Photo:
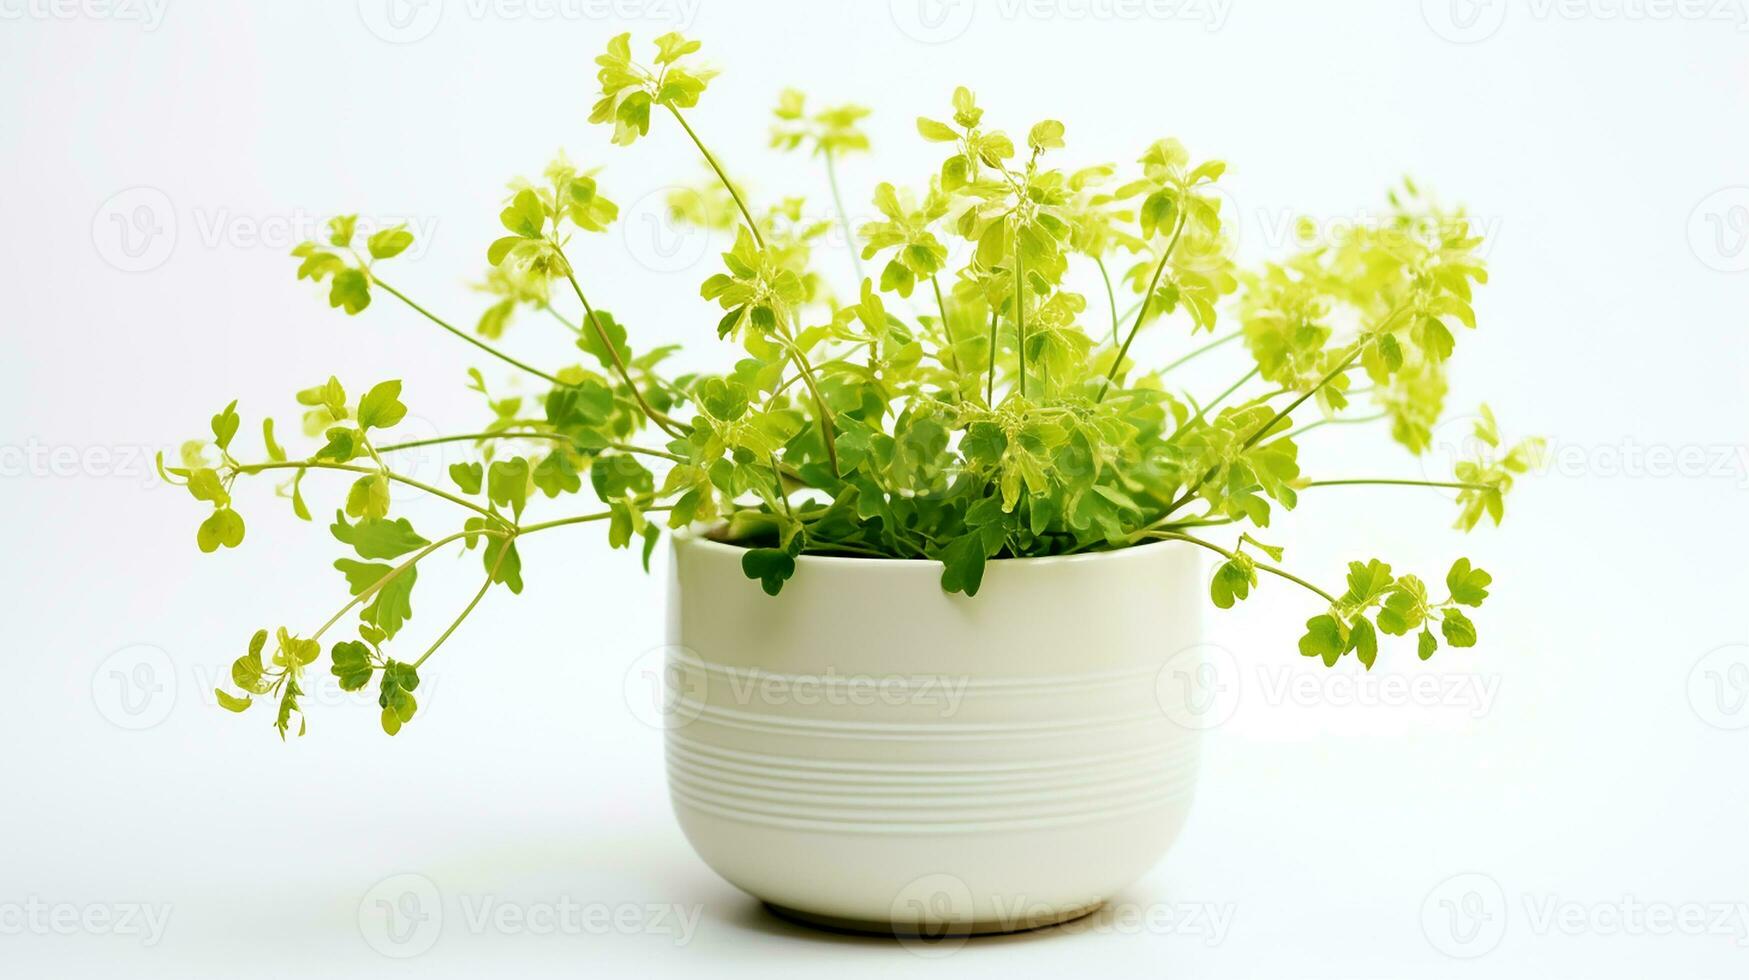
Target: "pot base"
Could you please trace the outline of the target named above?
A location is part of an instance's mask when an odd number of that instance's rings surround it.
[[[1015,922],[998,921],[943,924],[929,929],[925,938],[932,940],[941,938],[1019,933],[1047,928],[1088,917],[1106,904],[1101,901],[1084,906],[1044,916],[1026,918]],[[812,913],[765,902],[763,906],[777,917],[809,927],[836,932],[892,938],[913,939],[923,934],[916,927],[885,922],[857,920]]]

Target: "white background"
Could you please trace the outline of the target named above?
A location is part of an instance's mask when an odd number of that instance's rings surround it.
[[[5,286],[0,386],[7,638],[0,646],[0,972],[10,976],[797,975],[874,976],[898,968],[969,974],[1212,977],[1739,977],[1749,970],[1749,673],[1745,299],[1749,299],[1749,37],[1740,0],[1710,4],[1407,2],[1027,5],[1004,0],[752,3],[693,0],[608,6],[427,0],[390,18],[381,2],[77,4],[0,0],[0,276]],[[783,85],[871,105],[876,156],[845,161],[846,196],[857,215],[881,178],[919,186],[941,153],[914,137],[914,115],[943,115],[954,84],[974,85],[993,122],[1018,133],[1041,117],[1065,119],[1074,161],[1127,161],[1164,134],[1233,164],[1227,184],[1245,258],[1278,255],[1290,220],[1365,221],[1404,172],[1468,207],[1492,237],[1479,331],[1461,336],[1451,404],[1461,413],[1486,398],[1510,433],[1549,437],[1556,466],[1520,486],[1503,527],[1457,536],[1450,502],[1431,489],[1314,491],[1274,535],[1294,566],[1330,583],[1348,559],[1375,555],[1437,575],[1461,553],[1496,573],[1477,648],[1420,664],[1399,644],[1370,677],[1308,665],[1292,651],[1307,605],[1274,582],[1238,611],[1210,615],[1207,639],[1236,653],[1237,709],[1211,736],[1195,815],[1171,855],[1120,899],[1144,918],[1214,908],[1228,924],[1215,936],[1205,915],[1139,931],[1115,916],[1072,929],[977,942],[930,960],[888,943],[816,934],[773,921],[691,855],[668,812],[658,735],[628,709],[628,672],[661,640],[663,583],[589,531],[527,542],[525,596],[493,596],[427,669],[422,714],[397,740],[381,735],[370,699],[312,698],[309,737],[282,746],[261,715],[220,712],[209,691],[258,626],[319,624],[341,595],[324,527],[298,525],[264,483],[242,491],[250,538],[241,550],[207,558],[193,546],[202,506],[152,482],[146,453],[203,433],[209,414],[240,395],[248,446],[263,412],[295,431],[291,392],[336,373],[353,385],[405,377],[412,434],[469,431],[485,417],[462,377],[472,363],[508,391],[510,375],[388,300],[349,320],[294,275],[288,247],[340,210],[411,222],[426,235],[395,272],[396,284],[468,323],[504,183],[565,146],[637,220],[665,186],[703,173],[689,146],[665,122],[628,151],[588,124],[595,53],[620,29],[647,39],[679,23],[724,70],[693,119],[756,198],[826,192],[814,162],[766,152],[767,110]],[[703,241],[657,241],[644,220],[573,250],[586,279],[641,343],[686,341],[688,365],[727,364],[695,285],[713,262]],[[428,952],[396,961],[359,912],[411,881],[437,889],[443,921]],[[485,900],[533,910],[566,899],[627,915],[624,933],[538,936],[469,923]],[[1304,457],[1321,476],[1421,476],[1378,430],[1308,436]],[[435,563],[423,574],[409,644],[434,634],[472,587],[473,567]],[[548,366],[575,360],[560,332],[525,317],[504,343]],[[138,903],[170,910],[162,936],[118,935],[100,916]],[[1244,368],[1232,350],[1184,376],[1205,397]],[[683,938],[641,916],[672,904],[700,917]],[[1151,357],[1188,349],[1178,327],[1149,337]],[[848,288],[846,255],[823,248],[819,265]],[[344,486],[310,480],[320,517]],[[412,503],[422,527],[447,519],[441,504]],[[1432,694],[1391,695],[1423,676],[1441,680]]]

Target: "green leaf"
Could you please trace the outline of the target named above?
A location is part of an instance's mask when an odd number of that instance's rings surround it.
[[[368,240],[368,251],[374,259],[388,259],[400,254],[413,244],[414,236],[403,226],[381,230],[371,235]]]
[[[1475,645],[1477,637],[1473,622],[1458,608],[1445,608],[1441,614],[1441,632],[1449,645],[1455,648],[1471,647]]]
[[[525,188],[517,193],[510,204],[500,213],[500,220],[504,227],[515,235],[527,239],[538,239],[543,237],[543,230],[547,217],[546,207],[533,190]]]
[[[1333,616],[1325,614],[1308,619],[1306,623],[1307,632],[1300,640],[1298,646],[1302,655],[1321,658],[1326,666],[1333,666],[1347,648],[1339,624]]]
[[[471,495],[479,493],[482,485],[484,469],[481,463],[475,462],[451,464],[448,469],[451,480],[465,493]]]
[[[1445,579],[1453,602],[1478,608],[1489,594],[1487,588],[1492,581],[1492,576],[1487,572],[1478,568],[1472,568],[1468,558],[1459,558],[1452,566]],[[1454,646],[1461,645],[1454,642]]]
[[[223,507],[229,504],[231,498],[217,472],[213,469],[202,467],[190,471],[187,478],[187,488],[192,496],[197,500],[214,503],[216,506]]]
[[[1391,592],[1386,598],[1377,616],[1377,627],[1386,634],[1401,636],[1420,626],[1426,617],[1426,599],[1424,586],[1415,576],[1405,575],[1398,579]]]
[[[271,417],[263,418],[263,438],[266,451],[270,460],[274,462],[283,462],[287,461],[287,454],[275,439],[274,422]]]
[[[960,536],[949,542],[940,555],[943,566],[940,585],[944,591],[951,593],[959,592],[974,597],[980,589],[988,558],[984,544],[984,536],[979,530]]]
[[[627,334],[626,327],[618,322],[610,313],[604,310],[595,310],[592,321],[586,318],[576,344],[583,351],[592,355],[607,369],[617,369],[617,363],[628,363],[634,358],[626,342]],[[603,344],[602,334],[606,334],[609,344]]]
[[[1351,561],[1347,578],[1348,590],[1344,597],[1344,602],[1354,606],[1365,607],[1387,590],[1394,582],[1391,566],[1376,559],[1371,559],[1366,564]]]
[[[923,117],[918,117],[916,121],[916,127],[919,134],[925,139],[931,142],[953,142],[958,140],[959,135],[954,129],[943,123]]]
[[[365,643],[357,641],[344,641],[335,644],[331,652],[331,673],[338,678],[342,690],[351,691],[360,690],[368,684],[375,669],[371,662],[371,650]]]
[[[343,308],[347,314],[354,315],[365,309],[371,302],[368,277],[361,270],[348,268],[335,273],[331,282],[329,300],[331,307]]]
[[[785,549],[765,547],[748,549],[742,556],[742,569],[747,578],[760,581],[763,589],[768,595],[777,596],[781,590],[785,581],[792,577],[796,569],[795,556]]]
[[[1426,661],[1433,655],[1437,648],[1438,642],[1430,631],[1423,629],[1418,638],[1418,656],[1420,660]]]
[[[534,467],[532,474],[532,483],[549,498],[555,498],[561,494],[577,492],[581,487],[581,477],[568,455],[562,452],[554,452],[543,458],[539,464]]]
[[[1045,149],[1061,148],[1065,145],[1063,138],[1065,127],[1059,120],[1044,120],[1034,125],[1029,132],[1028,139],[1029,147],[1035,151],[1041,151]]]
[[[388,638],[392,638],[412,615],[410,596],[417,579],[417,566],[411,566],[392,578],[387,578],[395,571],[393,566],[377,563],[368,564],[347,559],[338,559],[333,564],[347,579],[351,593],[355,597],[382,583],[360,614],[361,621],[377,626]]]
[[[252,698],[247,696],[239,698],[231,695],[221,689],[215,688],[215,693],[220,705],[227,710],[238,713],[245,711],[252,705]]]
[[[695,396],[701,408],[711,417],[722,422],[736,421],[747,413],[751,399],[745,387],[737,383],[717,378],[707,378],[698,385]]]
[[[391,520],[376,518],[364,518],[353,524],[347,524],[345,513],[337,511],[335,521],[331,526],[332,535],[341,543],[351,545],[362,559],[394,559],[431,543],[417,533],[406,518]]]
[[[357,214],[350,215],[339,215],[332,218],[328,225],[330,244],[342,248],[349,247],[354,237],[357,220]]]
[[[512,594],[520,594],[523,588],[520,557],[519,552],[514,541],[508,541],[502,536],[488,537],[483,554],[483,562],[494,583],[507,585]]]
[[[1250,571],[1248,562],[1235,559],[1223,563],[1216,571],[1210,585],[1211,599],[1216,606],[1223,609],[1231,608],[1237,601],[1246,599],[1255,580],[1255,573]]]
[[[215,510],[200,526],[197,533],[197,544],[202,553],[211,553],[217,551],[219,547],[236,548],[243,542],[245,531],[244,522],[240,515],[227,507]]]
[[[385,518],[390,510],[391,502],[389,481],[383,473],[377,473],[362,477],[353,483],[349,490],[345,507],[345,513],[356,518],[377,519]]]
[[[398,399],[403,386],[400,380],[383,381],[373,387],[362,397],[358,411],[357,420],[361,429],[377,428],[382,429],[390,428],[399,423],[407,415],[407,407]]]
[[[212,417],[211,428],[215,438],[215,444],[222,451],[228,450],[230,444],[240,427],[240,418],[236,412],[237,401],[233,400],[221,413]]]
[[[1371,622],[1364,617],[1356,617],[1349,627],[1349,633],[1345,651],[1355,651],[1359,660],[1368,671],[1375,663],[1378,649],[1377,635]]]
[[[520,515],[526,505],[531,473],[528,461],[521,456],[508,460],[493,461],[487,472],[488,498],[496,505],[510,507],[515,515]]]

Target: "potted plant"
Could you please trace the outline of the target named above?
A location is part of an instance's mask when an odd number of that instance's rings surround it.
[[[868,148],[853,105],[811,112],[796,92],[779,101],[772,144],[817,155],[831,180],[837,221],[811,221],[798,198],[756,212],[689,119],[713,74],[693,64],[698,43],[667,33],[644,64],[621,34],[598,59],[601,92],[590,118],[630,145],[658,124],[701,154],[717,183],[674,197],[678,217],[734,236],[702,290],[718,336],[741,350],[723,374],[674,374],[596,299],[613,289],[574,264],[618,213],[594,174],[561,159],[512,190],[487,256],[493,303],[467,331],[398,290],[388,269],[413,240],[404,227],[361,236],[351,216],[296,249],[298,271],[349,316],[387,299],[545,386],[544,398],[499,397],[472,371],[493,416],[479,431],[408,442],[392,434],[406,413],[399,380],[351,393],[335,377],[296,394],[314,453],[293,457],[264,418],[261,457],[239,452],[236,401],[162,474],[211,507],[196,536],[203,552],[240,545],[245,527],[232,494],[243,476],[276,477],[297,516],[312,520],[305,480],[339,474],[351,481],[330,523],[348,598],[317,628],[255,633],[219,701],[239,713],[263,700],[280,735],[305,732],[298,701],[321,657],[347,691],[374,686],[389,735],[416,719],[420,670],[491,591],[522,589],[521,539],[590,523],[647,565],[664,529],[674,531],[668,754],[674,808],[700,854],[730,880],[779,908],[814,921],[881,929],[1005,930],[1059,921],[1093,909],[1162,854],[1184,818],[1197,760],[1182,687],[1162,682],[1162,666],[1198,643],[1202,596],[1226,610],[1269,577],[1305,591],[1311,603],[1299,651],[1332,667],[1350,653],[1370,670],[1384,635],[1410,637],[1419,658],[1477,641],[1468,610],[1487,597],[1490,575],[1461,558],[1432,583],[1372,558],[1350,563],[1344,584],[1322,586],[1284,569],[1264,530],[1303,493],[1344,484],[1428,481],[1313,477],[1302,470],[1300,447],[1319,426],[1379,419],[1411,454],[1427,451],[1457,333],[1474,326],[1470,290],[1486,276],[1464,213],[1435,207],[1410,184],[1391,196],[1390,219],[1247,272],[1235,268],[1215,187],[1225,168],[1165,138],[1149,145],[1126,177],[1112,165],[1059,169],[1065,125],[1042,120],[1016,145],[960,87],[945,118],[918,118],[917,131],[945,155],[918,195],[881,183],[872,196],[881,217],[853,229],[837,193],[836,158]],[[416,646],[404,635],[422,559],[447,548],[478,552],[484,577],[471,601]],[[1534,440],[1505,451],[1485,408],[1476,427],[1483,455],[1453,475],[1462,529],[1500,516],[1504,494],[1534,460]],[[581,363],[547,370],[514,357],[498,343],[514,319],[574,332]],[[1204,401],[1172,390],[1172,370],[1221,348],[1249,354],[1249,371]],[[479,458],[451,465],[442,486],[396,470],[397,453],[434,442],[471,443]],[[809,252],[835,225],[862,245],[849,295],[835,293]],[[454,526],[416,528],[391,505],[396,483],[453,504]],[[1132,362],[1131,344],[1148,328],[1182,335],[1187,352],[1157,369]],[[600,502],[536,517],[533,505],[587,496]]]

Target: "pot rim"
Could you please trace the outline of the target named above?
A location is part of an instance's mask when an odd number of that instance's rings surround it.
[[[1079,554],[989,559],[990,565],[1037,567],[1083,564],[1130,559],[1162,547],[1189,544],[1181,541],[1157,540],[1120,548]],[[927,567],[939,569],[943,563],[935,559],[870,557],[842,555],[815,555],[803,554],[795,558],[798,566],[893,566],[911,568]],[[671,534],[675,547],[693,547],[722,554],[747,552],[747,547],[715,540],[702,528],[695,526],[673,530]]]

